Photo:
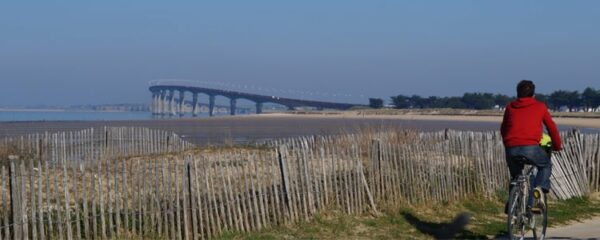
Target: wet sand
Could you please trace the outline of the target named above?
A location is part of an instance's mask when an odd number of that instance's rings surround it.
[[[0,122],[0,138],[46,131],[50,132],[80,130],[93,127],[116,126],[133,126],[167,130],[175,132],[191,142],[199,144],[220,144],[229,142],[244,143],[268,139],[320,134],[334,134],[344,132],[353,132],[368,126],[373,127],[396,128],[419,129],[425,131],[436,131],[445,129],[470,130],[478,131],[497,130],[501,119],[497,117],[457,116],[397,116],[363,116],[347,114],[326,115],[264,114],[262,115],[226,116],[207,118],[199,118],[127,121],[48,121],[26,122]],[[589,128],[582,130],[588,132],[599,132],[600,125],[581,124],[577,121],[570,122],[557,119],[560,130],[566,130],[576,126]],[[596,126],[595,130],[589,127]],[[591,121],[600,121],[596,119]]]

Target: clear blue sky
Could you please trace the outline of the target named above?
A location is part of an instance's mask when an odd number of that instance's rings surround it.
[[[581,90],[587,86],[600,88],[600,1],[311,1],[145,1],[12,1],[0,3],[0,105],[116,103],[150,101],[146,83],[151,79],[176,78],[223,82],[308,91],[337,92],[386,98],[398,94],[409,94],[451,96],[473,91],[513,94],[515,83],[521,79],[533,79],[541,93],[558,89]]]

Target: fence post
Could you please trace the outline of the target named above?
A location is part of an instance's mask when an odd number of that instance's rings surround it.
[[[172,137],[168,136],[166,138],[166,152],[169,153],[171,152],[171,138]]]
[[[38,148],[37,146],[38,152],[38,158],[41,162],[42,160],[42,158],[44,154],[43,153],[44,149],[43,144],[43,140],[41,137],[37,142]]]
[[[444,131],[444,140],[449,140],[449,135],[450,134],[449,130],[450,132],[449,128],[445,128]]]
[[[191,163],[191,159],[187,159],[186,162],[186,168],[187,184],[187,188],[189,200],[189,206],[190,216],[192,220],[192,225],[190,230],[192,231],[192,239],[198,239],[197,230],[196,208],[194,196],[195,198],[195,194],[192,189],[192,184]]]
[[[16,175],[17,169],[16,163],[20,157],[13,155],[8,156],[9,164],[9,176],[10,180],[9,185],[9,193],[11,201],[10,200],[11,206],[11,210],[14,238],[15,240],[22,239],[22,209],[21,207],[22,201],[20,198],[21,195],[19,191],[20,187],[18,184],[18,180],[19,176]]]
[[[378,197],[381,193],[381,185],[382,181],[381,170],[381,143],[380,139],[372,139],[371,150],[371,163],[370,172],[368,172],[369,178],[371,180],[371,184],[373,191],[373,195],[378,195],[374,197]]]
[[[282,192],[284,197],[284,201],[286,206],[286,214],[288,214],[288,217],[291,217],[290,210],[290,206],[289,185],[289,177],[287,165],[287,148],[285,144],[279,146],[279,148],[277,152],[278,156],[279,164],[282,180]],[[285,155],[282,153],[286,153]]]
[[[184,224],[183,231],[184,229],[183,235],[186,240],[190,239],[190,223],[192,213],[191,208],[192,199],[191,198],[192,194],[191,189],[191,181],[190,176],[191,178],[189,159],[184,156],[185,165],[184,168],[184,173],[182,177],[182,184],[183,188],[181,192],[182,192],[182,198],[181,202],[183,203],[182,212],[183,220]]]
[[[105,134],[104,135],[104,141],[105,151],[108,147],[109,143],[109,132],[107,128],[105,126],[104,130]]]

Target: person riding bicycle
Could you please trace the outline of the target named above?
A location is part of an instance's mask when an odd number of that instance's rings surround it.
[[[536,198],[538,203],[536,207],[545,207],[545,195],[550,191],[550,178],[552,170],[552,164],[549,155],[544,151],[540,145],[540,141],[543,135],[543,128],[542,124],[544,124],[550,136],[553,150],[558,151],[562,150],[560,135],[556,126],[544,103],[538,101],[534,98],[535,92],[535,86],[532,81],[526,80],[521,80],[517,86],[517,99],[506,106],[503,119],[500,130],[505,148],[506,160],[509,169],[511,180],[519,176],[524,168],[524,163],[517,159],[524,158],[537,167],[538,171],[535,181],[534,192],[533,194]]]

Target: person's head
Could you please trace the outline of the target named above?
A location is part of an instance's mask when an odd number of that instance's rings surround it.
[[[535,86],[532,81],[528,80],[523,80],[519,82],[517,86],[517,97],[519,98],[528,97],[532,97],[535,93]]]

